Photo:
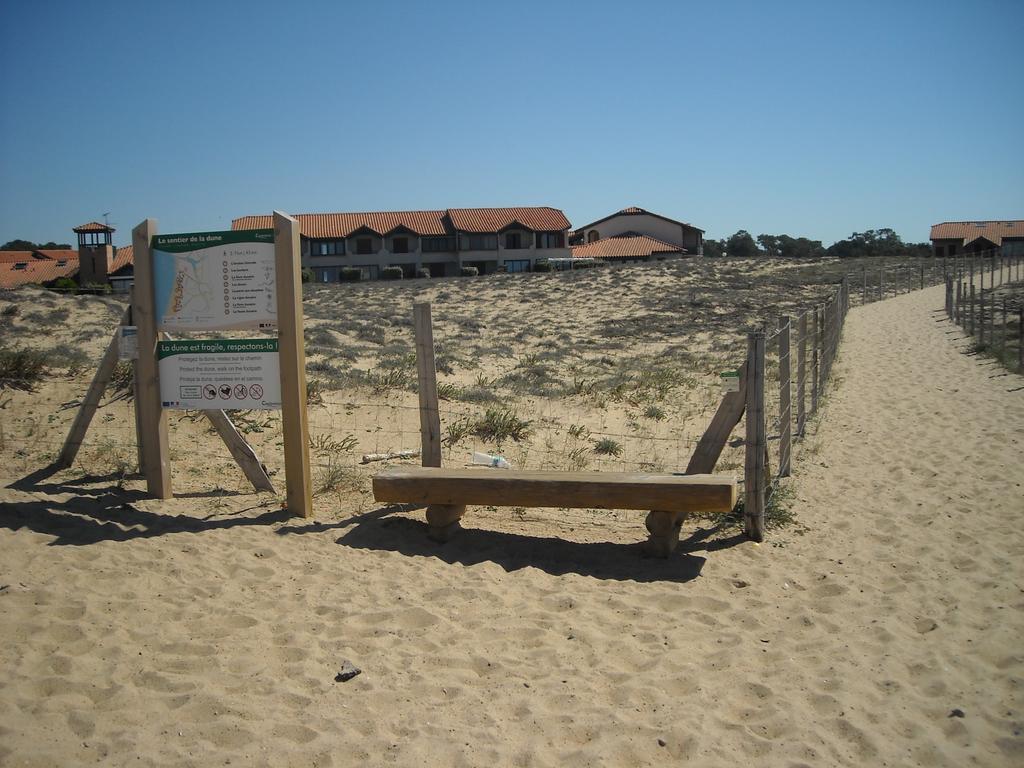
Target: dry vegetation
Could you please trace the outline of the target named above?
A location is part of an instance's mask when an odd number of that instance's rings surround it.
[[[692,259],[674,262],[610,267],[573,272],[306,286],[304,296],[310,405],[311,452],[319,493],[341,496],[366,493],[368,476],[380,465],[359,466],[360,455],[419,447],[412,304],[424,300],[432,303],[446,462],[466,464],[475,450],[503,455],[516,467],[677,471],[684,467],[720,396],[718,374],[743,360],[746,331],[764,322],[773,327],[781,314],[795,315],[826,296],[842,274],[861,271],[859,262]],[[25,473],[54,459],[90,375],[123,309],[123,299],[109,296],[64,296],[30,288],[0,295],[3,361],[28,354],[37,366],[31,382],[0,384],[0,453]],[[246,492],[245,481],[199,414],[173,411],[170,416],[176,488],[188,493],[220,487]],[[122,365],[79,458],[80,472],[122,477],[135,452],[130,391]],[[277,412],[234,412],[233,418],[274,474],[281,471],[281,429]],[[727,449],[719,468],[731,471],[741,466],[741,452]]]

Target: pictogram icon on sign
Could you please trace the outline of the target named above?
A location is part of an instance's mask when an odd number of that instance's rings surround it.
[[[250,397],[257,400],[262,398],[263,394],[263,389],[261,385],[257,384],[254,384],[249,387],[249,391]]]
[[[234,387],[234,394],[236,399],[245,399],[248,393],[246,385],[239,384]]]
[[[215,399],[217,392],[216,387],[208,384],[203,387],[203,395],[205,399]]]

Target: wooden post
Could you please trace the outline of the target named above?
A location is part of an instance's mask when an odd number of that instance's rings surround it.
[[[763,541],[766,485],[765,470],[766,435],[764,414],[765,332],[760,330],[748,335],[748,359],[745,456],[745,484],[744,529],[747,536],[755,541]]]
[[[1002,301],[1002,318],[1000,342],[1000,358],[1001,362],[1004,362],[1007,333],[1007,306],[1005,297]]]
[[[962,325],[963,319],[962,307],[963,293],[963,284],[962,279],[958,279],[956,285],[956,291],[954,315],[954,320],[958,325]]]
[[[117,329],[106,349],[102,359],[76,415],[71,428],[56,462],[56,466],[63,468],[70,467],[78,453],[95,412],[117,364],[119,356],[118,347],[120,330]],[[130,315],[130,307],[123,313],[121,324],[125,325]]]
[[[978,319],[979,339],[979,345],[983,346],[985,342],[985,302],[984,285],[979,293],[979,315]],[[984,283],[984,276],[982,273],[982,283]]]
[[[136,367],[137,392],[136,401],[142,445],[142,470],[150,494],[163,500],[172,497],[168,439],[168,423],[160,397],[159,374],[156,353],[158,332],[155,314],[154,284],[151,243],[157,232],[156,220],[146,219],[132,230],[134,256],[134,282],[132,316],[137,329],[139,356]]]
[[[442,467],[442,451],[433,336],[432,332],[431,305],[427,303],[416,303],[413,307],[418,383],[421,438],[421,449],[422,465],[426,467]]]
[[[862,269],[862,278],[863,282],[862,293],[862,304],[867,304],[867,270],[865,265]]]
[[[744,363],[739,370],[739,387],[737,391],[725,393],[708,427],[700,439],[688,463],[686,474],[708,474],[713,473],[718,460],[733,430],[744,413],[746,401],[746,382],[748,366]]]
[[[967,329],[969,335],[973,338],[975,331],[975,288],[972,275],[972,281],[969,287],[970,293],[969,297],[968,318]]]
[[[1024,373],[1024,308],[1019,309],[1019,327],[1018,350],[1018,370],[1020,373]]]
[[[779,370],[780,392],[780,445],[779,474],[783,477],[789,477],[791,468],[792,422],[791,397],[791,361],[790,357],[791,343],[791,321],[789,316],[782,316],[779,320]]]
[[[275,489],[256,453],[239,432],[225,412],[219,409],[202,411],[225,444],[233,458],[245,475],[256,491],[274,493]]]
[[[827,302],[820,305],[820,322],[819,327],[820,337],[819,341],[820,345],[820,356],[818,369],[819,377],[818,381],[819,385],[819,392],[824,389],[824,383],[827,378],[828,358],[828,349]]]
[[[142,434],[142,426],[137,405],[139,401],[139,386],[138,357],[131,361],[132,379],[132,396],[136,441],[136,447],[137,471],[139,475],[143,474],[144,459],[142,447],[143,443]],[[132,315],[132,308],[134,304],[134,287],[131,287],[129,295],[128,320],[127,325],[135,325]]]
[[[879,300],[884,299],[884,267],[879,269]]]
[[[920,289],[923,290],[925,286],[924,270],[924,266],[922,263],[919,268],[920,270]]]
[[[820,357],[819,352],[821,345],[821,330],[819,316],[819,307],[816,305],[813,310],[814,312],[814,326],[812,372],[811,407],[811,413],[816,414],[818,405],[820,366]]]
[[[806,362],[807,333],[808,329],[807,312],[806,311],[800,316],[799,332],[798,363],[797,398],[797,434],[803,437],[806,416],[805,409],[805,382],[807,369]]]
[[[302,302],[300,226],[297,220],[276,210],[273,215],[275,252],[277,316],[286,484],[286,505],[290,513],[307,518],[312,517],[312,482],[309,459],[308,417],[306,407],[307,390],[305,369],[304,326]]]

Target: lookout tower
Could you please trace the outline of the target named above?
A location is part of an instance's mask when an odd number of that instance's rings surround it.
[[[79,267],[79,284],[83,286],[94,284],[104,284],[108,282],[108,274],[114,262],[114,251],[112,243],[112,235],[115,229],[106,224],[93,221],[73,228],[78,237]]]

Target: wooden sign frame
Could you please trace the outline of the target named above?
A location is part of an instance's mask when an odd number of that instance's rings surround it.
[[[300,225],[296,219],[276,210],[273,215],[275,256],[277,318],[284,443],[287,509],[296,515],[308,518],[313,515],[306,389],[302,302]],[[134,285],[131,304],[131,317],[138,330],[139,355],[135,370],[136,426],[139,444],[139,463],[149,494],[165,500],[173,496],[171,483],[167,415],[162,406],[156,348],[160,336],[155,308],[152,242],[157,232],[157,221],[147,219],[132,230],[134,253]],[[250,447],[237,445],[239,436],[222,411],[208,416],[257,490],[273,490],[272,486]],[[108,378],[98,375],[83,406],[92,405],[75,423],[61,458],[68,465],[73,458]],[[101,370],[111,369],[116,361],[116,349],[112,346],[105,355]]]

